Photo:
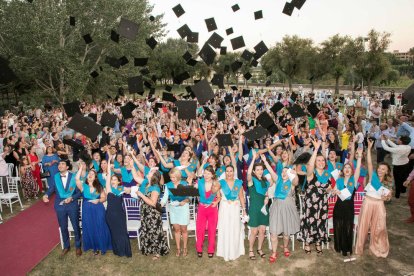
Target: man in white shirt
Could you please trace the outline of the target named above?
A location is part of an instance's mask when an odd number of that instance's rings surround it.
[[[404,181],[406,180],[410,172],[409,167],[409,160],[408,156],[410,155],[411,149],[409,145],[411,141],[410,137],[406,136],[400,137],[396,145],[390,140],[383,135],[381,138],[381,144],[384,149],[385,150],[391,153],[393,169],[393,174],[395,185],[395,197],[399,198],[401,193],[405,193],[407,188],[403,186]]]

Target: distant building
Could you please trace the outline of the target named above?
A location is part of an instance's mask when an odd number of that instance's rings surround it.
[[[409,52],[399,52],[398,50],[394,50],[392,54],[398,59],[402,61],[412,62],[414,58],[413,54],[412,56]]]

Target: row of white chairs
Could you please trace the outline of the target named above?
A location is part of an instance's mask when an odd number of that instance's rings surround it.
[[[6,193],[5,194],[3,186],[4,188],[3,178],[0,178],[0,212],[2,212],[3,211],[2,206],[3,204],[8,206],[10,208],[10,212],[13,213],[13,208],[12,208],[14,203],[19,203],[22,211],[24,209],[20,197],[18,185],[19,179],[18,177],[6,177],[6,184],[8,188],[8,192]]]

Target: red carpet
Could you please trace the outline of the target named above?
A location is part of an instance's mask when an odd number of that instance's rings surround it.
[[[0,274],[7,275],[25,275],[44,258],[49,254],[60,241],[58,231],[58,224],[53,205],[54,197],[50,201],[47,205],[40,201],[26,209],[13,218],[0,225]]]

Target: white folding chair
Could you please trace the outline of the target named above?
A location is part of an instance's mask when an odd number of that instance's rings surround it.
[[[194,235],[192,235],[188,234],[189,237],[193,237],[194,236],[197,242],[196,227],[196,222],[197,216],[195,202],[195,198],[191,198],[189,204],[189,223],[187,227],[187,231],[194,231]]]
[[[170,248],[170,239],[174,238],[172,236],[172,234],[171,227],[169,219],[169,214],[168,207],[163,207],[162,210],[162,221],[163,231],[166,232],[167,238],[168,247]],[[166,206],[168,206],[167,204]]]
[[[47,179],[45,178],[41,178],[41,180],[43,184],[43,186],[47,189],[49,188],[48,185]],[[43,167],[42,163],[39,163],[41,173],[44,173]]]
[[[18,183],[16,178],[14,177],[6,177],[6,181],[8,186],[8,193],[4,193],[2,180],[0,177],[0,184],[1,182],[0,189],[0,211],[2,211],[2,209],[1,205],[4,204],[9,206],[10,208],[11,213],[13,213],[12,206],[15,203],[19,203],[21,207],[21,211],[22,210],[24,209],[21,201],[18,189]]]
[[[139,230],[141,225],[140,202],[140,201],[136,199],[132,198],[124,198],[124,203],[126,216],[127,226],[127,230],[130,238],[137,238],[138,246],[140,250],[141,246],[140,248]]]
[[[362,203],[365,197],[365,192],[356,192],[354,198],[354,218],[353,237],[353,246],[355,246],[356,242],[357,231],[358,227],[360,210],[362,205]]]
[[[79,212],[79,225],[80,231],[82,234],[82,206],[83,200],[81,197],[79,200],[78,198]],[[68,227],[69,237],[70,239],[75,237],[74,232],[73,226],[69,218],[68,219]],[[59,226],[59,231],[61,246],[63,250],[64,248],[63,238],[62,236],[61,229]]]
[[[335,206],[335,205],[338,198],[336,195],[328,198],[328,217],[326,224],[326,229],[328,236],[328,240],[330,236],[334,236],[333,229],[334,229],[333,220],[333,209],[334,207],[331,207],[331,209],[329,209],[331,205]],[[327,249],[329,249],[329,240],[326,244]],[[322,244],[322,249],[324,246],[324,244]],[[331,232],[332,229],[332,234]]]
[[[10,177],[14,176],[13,175],[14,164],[12,163],[7,163],[8,167],[8,176]]]
[[[0,224],[4,223],[3,222],[2,216],[1,215],[1,211],[0,214]]]

